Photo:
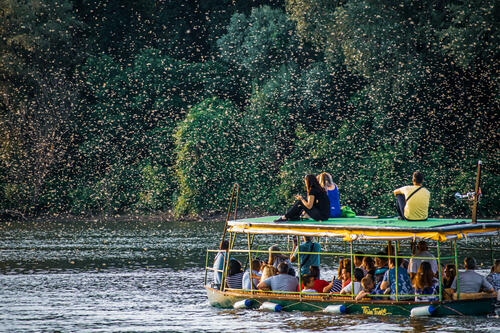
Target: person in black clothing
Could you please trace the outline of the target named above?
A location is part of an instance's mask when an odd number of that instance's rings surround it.
[[[317,221],[327,221],[330,215],[330,205],[329,200],[324,188],[319,183],[314,175],[309,174],[305,176],[305,183],[307,191],[307,201],[301,195],[296,195],[296,201],[292,207],[288,210],[286,214],[275,221],[276,222],[291,221],[299,221],[302,213],[305,212],[312,218]]]

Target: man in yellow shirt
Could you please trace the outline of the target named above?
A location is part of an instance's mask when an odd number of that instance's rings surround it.
[[[398,214],[399,214],[400,218],[412,221],[420,221],[427,220],[428,216],[428,211],[430,196],[430,192],[422,186],[423,180],[423,175],[418,171],[413,173],[412,186],[405,186],[397,189],[393,192],[396,197]]]

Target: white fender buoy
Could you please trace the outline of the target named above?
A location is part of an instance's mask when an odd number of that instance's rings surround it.
[[[410,316],[413,317],[430,316],[436,309],[434,306],[430,305],[428,306],[426,306],[416,307],[411,310],[411,312]]]
[[[253,303],[253,301],[249,299],[245,299],[234,303],[233,308],[236,309],[246,309],[251,307]]]
[[[282,310],[282,306],[281,305],[270,302],[263,302],[259,309],[265,311],[279,312]]]
[[[326,307],[323,311],[324,312],[336,314],[342,314],[346,312],[346,308],[345,305],[341,304],[339,305],[330,305]]]

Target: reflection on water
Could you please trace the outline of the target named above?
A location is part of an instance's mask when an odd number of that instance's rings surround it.
[[[31,223],[4,225],[0,226],[0,331],[160,331],[183,332],[216,332],[232,330],[278,332],[315,331],[412,331],[416,332],[435,331],[460,332],[464,330],[495,331],[500,324],[500,320],[495,318],[475,317],[463,318],[457,317],[413,319],[402,317],[338,316],[314,312],[270,313],[254,310],[223,310],[209,307],[203,287],[205,252],[206,247],[215,248],[219,240],[222,223],[145,223],[120,221],[102,224],[77,222],[69,223]],[[327,279],[335,272],[332,265],[321,272]],[[264,248],[278,240],[272,237],[266,240]]]

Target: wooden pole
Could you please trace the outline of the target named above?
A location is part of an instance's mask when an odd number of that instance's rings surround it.
[[[473,199],[472,216],[472,222],[473,224],[477,223],[477,207],[479,195],[480,178],[482,161],[481,163],[480,159],[478,162],[476,178],[474,195]]]
[[[229,204],[226,218],[225,222],[225,226],[224,228],[222,238],[219,247],[220,248],[225,239],[226,231],[227,231],[228,223],[230,215],[232,203],[234,198],[235,191],[237,191],[237,199],[239,195],[239,184],[235,183],[236,184],[233,184],[232,192]],[[235,213],[234,215],[236,219],[237,201],[235,204],[236,208],[235,209]]]

